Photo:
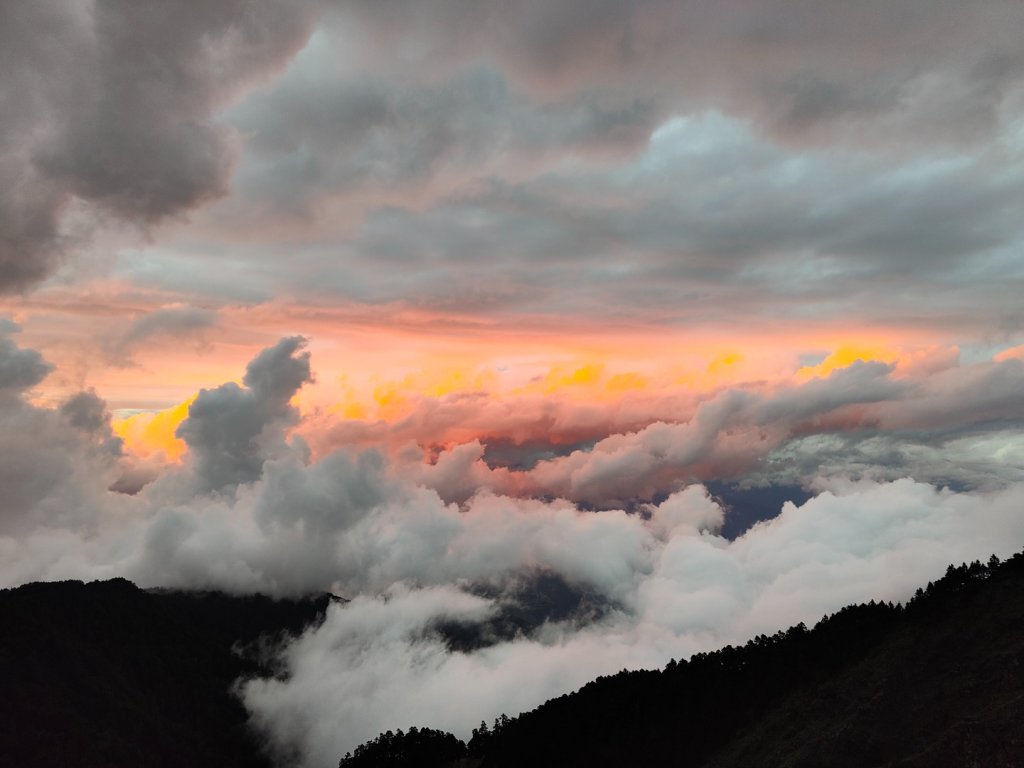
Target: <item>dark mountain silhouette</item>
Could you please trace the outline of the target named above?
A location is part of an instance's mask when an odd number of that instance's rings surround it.
[[[39,766],[270,766],[257,737],[247,729],[247,712],[231,691],[239,678],[274,675],[272,650],[284,635],[292,635],[323,619],[330,597],[277,601],[261,596],[236,597],[213,592],[143,591],[124,578],[86,584],[76,581],[31,584],[0,592],[0,765]],[[493,617],[482,623],[439,622],[433,629],[452,650],[467,651],[529,633],[548,620],[587,623],[606,609],[597,597],[572,587],[557,575],[541,572],[525,575],[519,584],[504,593],[481,585],[477,593],[502,600]],[[421,736],[429,752],[431,732],[424,730]]]
[[[599,768],[605,766],[752,766],[863,767],[1024,766],[1024,554],[1001,563],[997,559],[951,567],[943,578],[919,591],[906,606],[875,602],[849,607],[822,619],[812,630],[802,624],[771,636],[760,635],[742,647],[728,647],[670,664],[662,671],[626,671],[598,679],[574,693],[548,701],[530,713],[480,724],[466,746],[449,734],[411,730],[386,733],[340,760],[341,768],[384,768],[413,765],[423,768],[546,766]],[[423,751],[424,740],[444,749]]]
[[[147,592],[122,579],[86,584],[73,581],[31,584],[0,593],[0,764],[40,768],[51,766],[175,766],[270,766],[256,738],[246,729],[246,711],[231,691],[234,681],[243,676],[272,674],[260,647],[287,633],[294,634],[322,618],[330,598],[275,601],[265,597],[232,597],[217,593]]]
[[[422,728],[386,733],[341,760],[346,768],[394,767],[615,766],[1024,766],[1024,555],[950,568],[944,578],[919,591],[906,607],[879,602],[845,608],[809,629],[802,626],[671,664],[661,671],[622,672],[595,680],[577,692],[551,700],[531,712],[478,727],[468,745],[447,733]],[[0,592],[0,751],[4,764],[24,766],[268,766],[257,737],[246,729],[246,713],[231,691],[239,677],[276,674],[268,651],[276,641],[322,619],[330,597],[285,601],[207,593],[141,590],[121,578],[106,582],[33,584]],[[543,575],[528,580],[499,620],[479,629],[460,625],[436,628],[455,652],[524,633],[544,618],[585,621],[601,610],[568,586]]]

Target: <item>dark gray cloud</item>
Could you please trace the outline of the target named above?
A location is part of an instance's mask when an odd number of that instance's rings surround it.
[[[689,199],[655,201],[656,185],[637,191],[648,200],[621,214],[591,198],[567,200],[535,185],[518,192],[551,212],[503,216],[489,199],[474,204],[495,231],[525,230],[521,246],[496,236],[448,245],[420,221],[410,239],[443,261],[469,248],[479,256],[478,275],[465,277],[458,291],[481,295],[480,305],[517,301],[539,286],[562,285],[567,275],[487,268],[483,261],[519,258],[516,248],[538,251],[538,259],[585,253],[594,280],[622,280],[621,265],[604,262],[628,253],[624,294],[686,278],[702,296],[701,275],[718,276],[744,254],[772,271],[778,252],[812,257],[811,273],[830,274],[834,258],[854,282],[859,272],[844,260],[868,259],[872,274],[884,260],[887,274],[918,277],[925,260],[955,280],[957,260],[986,258],[1020,239],[1006,216],[1020,205],[1020,174],[992,173],[1006,158],[928,173],[900,159],[912,144],[970,152],[1010,128],[1022,105],[1024,61],[1014,34],[1023,12],[1014,2],[857,4],[794,2],[702,4],[657,2],[543,3],[332,3],[311,43],[278,86],[258,93],[219,121],[218,113],[235,97],[278,70],[304,45],[320,14],[316,3],[229,2],[186,12],[173,1],[145,8],[129,3],[47,2],[3,6],[4,101],[0,168],[7,190],[0,212],[0,283],[15,290],[46,276],[79,234],[62,212],[73,198],[140,225],[178,214],[226,192],[239,130],[247,145],[232,209],[239,222],[298,213],[312,217],[329,197],[417,199],[415,208],[443,219],[454,209],[444,196],[490,177],[512,184],[573,162],[583,187],[596,181],[587,168],[644,148],[651,131],[671,116],[715,110],[749,122],[755,135],[800,146],[872,150],[897,142],[900,151],[851,169],[851,158],[816,158],[724,145],[699,168],[676,164],[661,171],[664,181],[693,190]],[[409,291],[356,274],[347,278],[358,298],[409,297]],[[802,160],[817,163],[816,176],[791,189],[786,181]],[[296,272],[318,285],[325,271],[312,264]],[[490,296],[484,283],[491,279],[507,287]],[[390,249],[372,240],[366,258]],[[309,251],[310,263],[328,257]]]
[[[25,390],[38,384],[51,372],[53,367],[43,359],[42,355],[34,349],[19,348],[10,336],[19,330],[19,326],[6,318],[0,317],[0,395],[7,393],[19,395]]]
[[[735,116],[714,112],[672,118],[628,154],[629,139],[614,156],[599,156],[560,135],[554,118],[532,133],[503,111],[503,99],[514,95],[497,75],[477,72],[456,84],[392,85],[376,79],[358,86],[343,80],[336,91],[313,75],[302,57],[276,90],[250,100],[232,117],[245,126],[250,149],[239,175],[239,195],[215,216],[227,213],[218,252],[199,284],[231,284],[234,291],[285,292],[324,301],[402,302],[443,311],[652,316],[671,322],[747,323],[752,316],[865,318],[865,305],[872,308],[871,322],[1020,330],[1016,296],[1023,276],[1017,254],[1024,234],[1017,211],[1024,203],[1024,178],[1015,137],[1007,134],[989,147],[876,153],[834,144],[809,149],[778,145]],[[644,137],[653,126],[641,115],[635,136]],[[241,257],[253,266],[244,276],[234,268]],[[296,229],[288,222],[297,211],[304,217]],[[237,228],[254,232],[239,241]],[[161,283],[159,270],[146,276]]]
[[[106,488],[116,476],[120,442],[111,432],[105,405],[93,393],[83,393],[72,398],[58,411],[34,406],[24,396],[52,370],[36,350],[19,347],[11,337],[17,330],[17,325],[0,318],[0,454],[4,457],[0,464],[0,538],[51,526],[77,531],[88,530],[100,513]]]
[[[862,323],[868,305],[874,322],[936,322],[1004,327],[1018,315],[1016,294],[1024,274],[1015,256],[1024,234],[1017,211],[1024,205],[1024,171],[1004,157],[921,156],[894,163],[879,157],[824,150],[808,155],[772,146],[729,117],[711,115],[675,120],[663,126],[636,160],[603,169],[553,171],[518,183],[490,182],[427,206],[387,206],[372,210],[353,239],[334,251],[346,259],[344,276],[315,266],[329,263],[326,253],[310,252],[307,270],[290,276],[294,290],[339,294],[365,301],[403,301],[468,311],[660,315],[667,320],[746,323],[753,314],[777,317],[837,316]]]
[[[76,234],[73,223],[66,226],[62,215],[73,198],[89,203],[95,211],[142,227],[187,211],[226,192],[235,149],[232,131],[214,120],[216,113],[233,96],[276,70],[305,43],[314,20],[312,3],[232,0],[199,6],[181,2],[136,3],[47,0],[29,3],[6,0],[0,6],[0,72],[0,181],[5,191],[0,207],[0,291],[21,290],[49,275]]]
[[[610,101],[629,92],[646,95],[672,112],[714,107],[751,117],[777,136],[801,140],[830,136],[868,144],[897,137],[903,140],[969,140],[996,128],[1003,110],[1019,93],[1024,64],[1013,28],[1021,23],[1024,12],[1013,0],[994,0],[968,5],[915,0],[897,5],[878,1],[855,4],[793,0],[718,3],[617,0],[595,3],[576,0],[554,4],[536,1],[464,3],[442,0],[410,7],[403,3],[342,3],[341,21],[360,30],[348,39],[381,69],[429,79],[482,60],[492,62],[517,86],[538,100],[569,99],[581,93],[598,93]]]
[[[490,171],[504,175],[519,162],[533,168],[558,158],[567,150],[597,155],[630,152],[646,140],[661,114],[638,98],[612,107],[586,96],[568,103],[536,104],[510,89],[500,71],[484,68],[470,69],[440,83],[417,84],[376,79],[370,71],[337,68],[329,42],[316,39],[271,94],[251,99],[228,114],[227,119],[248,137],[246,156],[237,178],[241,193],[259,204],[308,216],[323,196],[423,186],[452,177],[469,177]]]
[[[669,322],[728,321],[728,306],[797,317],[860,314],[871,296],[883,321],[968,323],[978,296],[990,297],[976,323],[1015,334],[1021,321],[1011,308],[1019,282],[1020,207],[1024,196],[1016,123],[1024,106],[1023,63],[1015,33],[1024,12],[1015,2],[814,4],[795,0],[701,4],[617,0],[557,3],[353,2],[263,3],[230,2],[182,14],[177,4],[11,4],[5,13],[7,81],[0,172],[14,193],[0,202],[0,282],[16,289],[44,277],[81,234],[63,213],[74,199],[141,225],[186,211],[227,191],[234,150],[242,148],[232,196],[170,248],[123,266],[122,275],[175,289],[255,300],[280,292],[468,311],[645,313],[670,305]],[[308,40],[308,44],[277,83],[256,90]],[[911,285],[922,301],[904,301]],[[245,91],[250,97],[224,112]]]
[[[87,433],[97,433],[110,425],[111,418],[105,403],[93,390],[76,394],[64,402],[60,407],[60,411],[68,420],[73,427]]]
[[[178,427],[177,436],[186,442],[193,457],[191,462],[202,490],[212,491],[235,486],[258,478],[267,459],[282,455],[288,450],[286,430],[298,421],[299,411],[289,403],[304,383],[312,381],[309,353],[301,351],[306,342],[302,337],[290,337],[263,351],[248,365],[242,387],[230,382],[212,390],[203,389],[190,406],[188,418]]]
[[[60,414],[65,417],[73,428],[90,438],[113,456],[121,456],[123,448],[123,440],[113,433],[111,415],[106,402],[91,390],[77,393],[66,400],[59,408]]]

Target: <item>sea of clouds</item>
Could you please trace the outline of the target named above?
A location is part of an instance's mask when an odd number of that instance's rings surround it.
[[[304,338],[286,337],[251,360],[242,381],[200,391],[178,433],[189,447],[183,463],[156,467],[124,454],[103,400],[86,391],[51,409],[31,403],[30,392],[51,370],[41,355],[16,343],[17,326],[7,321],[0,342],[0,482],[0,582],[8,586],[38,580],[127,577],[146,587],[204,588],[294,596],[330,589],[350,601],[331,605],[324,623],[278,649],[284,676],[239,682],[238,692],[272,749],[310,766],[330,766],[346,751],[385,729],[416,725],[443,728],[464,736],[479,720],[522,711],[606,672],[649,666],[817,618],[855,600],[902,600],[952,562],[1012,554],[1024,544],[1024,486],[1020,457],[1024,363],[1016,359],[895,376],[893,366],[861,362],[805,383],[727,389],[706,400],[685,422],[657,422],[520,470],[486,464],[479,440],[434,453],[342,446],[315,459],[296,430],[301,418],[291,399],[313,376]],[[552,575],[600,609],[536,622],[464,650],[453,650],[439,628],[448,623],[485,623],[518,599],[537,575]],[[799,481],[812,496],[729,540],[719,534],[730,509],[701,483],[724,476],[749,484]]]

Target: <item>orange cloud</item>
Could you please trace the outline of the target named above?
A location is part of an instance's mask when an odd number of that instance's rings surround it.
[[[994,361],[999,362],[1004,362],[1013,359],[1024,360],[1024,345],[1020,345],[1002,351],[994,356]]]

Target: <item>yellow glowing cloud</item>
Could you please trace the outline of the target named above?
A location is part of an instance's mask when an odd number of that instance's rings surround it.
[[[153,413],[140,413],[114,420],[112,426],[115,433],[124,440],[126,450],[139,457],[162,456],[171,461],[179,461],[186,450],[186,443],[175,436],[176,429],[188,415],[189,408],[196,396],[168,409]]]
[[[633,370],[609,371],[610,366],[603,362],[574,362],[549,365],[545,373],[539,373],[523,384],[511,387],[505,394],[510,397],[540,395],[578,401],[612,399],[647,388],[651,383],[648,376]]]
[[[367,418],[373,410],[377,418],[391,422],[407,415],[421,398],[439,398],[462,392],[478,392],[495,393],[498,377],[494,371],[485,369],[434,366],[394,379],[381,380],[376,376],[368,397],[361,398],[356,387],[344,376],[338,378],[345,396],[329,410],[343,415],[347,418]]]
[[[627,372],[612,375],[607,382],[606,387],[609,392],[618,393],[645,389],[649,385],[649,380],[638,373],[632,372]]]
[[[387,421],[398,417],[407,410],[409,400],[403,393],[402,387],[397,382],[389,382],[375,387],[373,393],[373,398],[377,406],[378,414]]]
[[[359,396],[348,375],[339,375],[337,379],[337,401],[327,408],[327,412],[345,419],[355,419],[360,420],[368,418],[369,414],[368,406]]]
[[[533,396],[554,397],[567,400],[600,401],[619,398],[650,388],[654,381],[650,376],[633,370],[608,371],[605,363],[576,361],[537,366],[533,363],[511,364],[512,371],[505,365],[466,367],[445,367],[439,364],[394,378],[371,377],[369,381],[360,382],[345,374],[336,376],[332,400],[323,405],[325,412],[347,419],[397,421],[412,413],[425,398],[442,398],[453,395],[468,394],[480,395],[489,401],[504,401]],[[523,373],[532,369],[533,373],[524,379]]]
[[[549,367],[546,373],[535,377],[523,386],[513,389],[513,394],[527,394],[531,393],[552,394],[572,388],[586,387],[594,384],[600,379],[603,372],[603,365],[596,363],[577,364],[560,364]]]
[[[710,362],[707,368],[707,373],[713,376],[719,376],[727,373],[738,363],[744,359],[743,355],[737,352],[724,353]]]
[[[703,360],[695,359],[681,369],[672,380],[672,384],[695,390],[713,389],[741,380],[746,376],[757,375],[756,370],[752,370],[747,356],[737,351],[729,351],[714,354],[706,364],[702,362],[709,359],[703,355]]]
[[[423,376],[421,382],[414,382],[411,377],[407,380],[410,386],[420,386],[424,394],[431,397],[440,397],[457,392],[476,391],[486,391],[492,389],[497,378],[493,371],[477,371],[462,369],[451,369],[446,371],[441,371],[429,376]]]
[[[889,364],[897,361],[899,355],[891,349],[882,347],[872,347],[853,345],[844,345],[831,352],[820,364],[801,367],[796,374],[797,378],[804,379],[827,376],[832,372],[849,366],[856,362],[881,362]]]

